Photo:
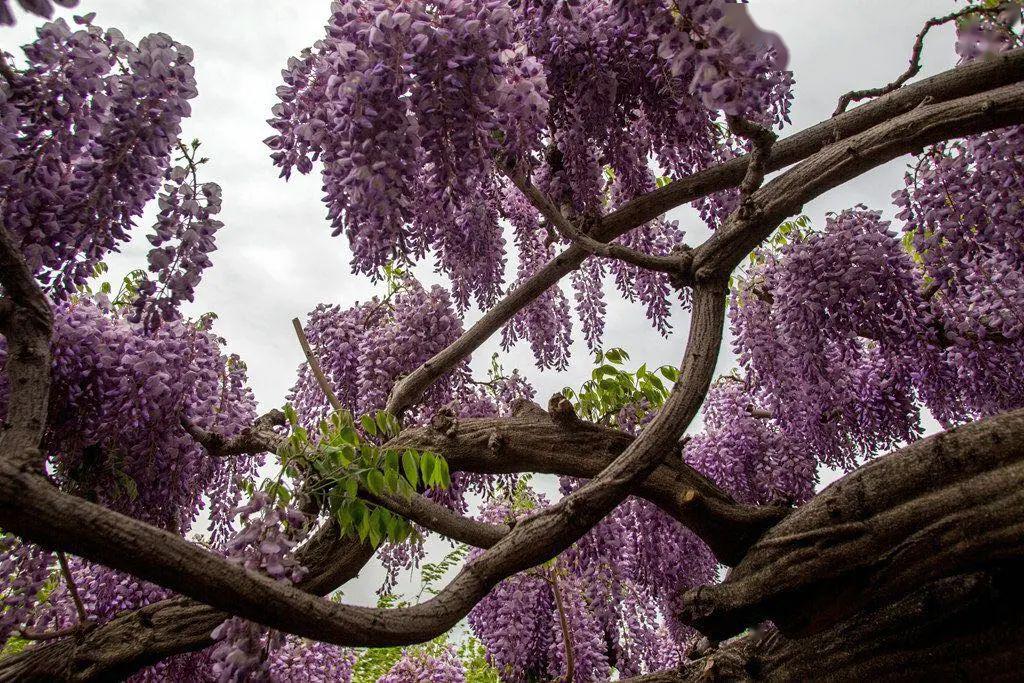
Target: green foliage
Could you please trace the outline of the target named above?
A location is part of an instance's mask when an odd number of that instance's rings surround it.
[[[439,656],[450,644],[449,635],[445,634],[427,643],[404,648],[400,647],[365,649],[357,650],[357,660],[353,670],[352,683],[375,683],[391,669],[403,656],[405,652],[430,656]],[[496,670],[487,663],[485,647],[475,638],[468,636],[456,645],[456,655],[464,667],[466,683],[499,683],[500,679]],[[391,596],[385,596],[379,602],[379,607],[393,607],[401,605]]]
[[[480,641],[472,637],[468,637],[459,644],[457,654],[464,667],[466,683],[499,683],[498,671],[487,662],[485,648]]]
[[[421,588],[419,597],[425,592],[435,596],[439,591],[438,585],[451,570],[460,565],[469,554],[469,546],[462,544],[457,544],[445,557],[435,563],[423,563],[421,570]]]
[[[382,410],[360,416],[357,422],[349,411],[336,412],[320,423],[316,434],[312,435],[302,426],[293,407],[287,404],[283,410],[292,432],[278,453],[282,467],[282,477],[264,482],[262,488],[286,504],[294,495],[286,483],[285,474],[293,481],[314,481],[311,491],[338,522],[342,532],[375,545],[387,540],[398,543],[408,539],[414,532],[410,522],[385,508],[368,501],[366,497],[401,496],[407,500],[416,493],[418,487],[447,488],[451,483],[448,465],[444,458],[434,453],[388,448],[380,444],[398,435],[401,425],[392,414]]]
[[[639,412],[640,416],[663,405],[673,384],[679,379],[679,370],[667,364],[652,371],[644,364],[631,373],[622,366],[630,359],[628,353],[621,348],[613,348],[596,354],[596,366],[589,379],[577,391],[567,387],[561,392],[574,406],[578,415],[585,420],[607,425],[613,424],[618,411],[627,406],[644,406]]]
[[[39,605],[46,603],[50,596],[60,583],[61,579],[61,574],[59,568],[54,568],[51,572],[47,580],[37,594],[36,599]],[[9,656],[21,653],[26,647],[34,641],[20,637],[16,635],[12,635],[0,649],[0,659]],[[1,577],[6,581],[10,578],[8,577]]]

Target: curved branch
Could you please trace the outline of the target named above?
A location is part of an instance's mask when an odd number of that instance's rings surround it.
[[[787,637],[801,638],[824,630],[862,610],[891,603],[923,583],[973,571],[1000,562],[1024,562],[1024,410],[1017,410],[941,433],[874,460],[830,486],[762,536],[722,584],[691,590],[684,595],[682,618],[714,640],[730,636],[768,619]]]
[[[337,412],[343,411],[344,407],[331,387],[323,371],[318,359],[311,348],[299,318],[293,318],[292,323],[309,368],[315,379],[328,400],[333,409]]]
[[[924,41],[929,31],[933,28],[972,14],[997,14],[1005,10],[1002,6],[991,8],[981,8],[973,6],[939,17],[932,18],[926,21],[922,29],[916,37],[907,69],[893,81],[883,87],[851,91],[841,96],[833,116],[837,116],[843,113],[852,102],[874,97],[885,95],[898,89],[920,72],[921,68],[920,60],[924,45]]]
[[[39,446],[46,423],[50,382],[50,338],[54,319],[49,303],[38,285],[6,227],[0,222],[0,284],[3,288],[2,307],[3,314],[0,318],[0,329],[7,341],[6,371],[11,389],[6,411],[6,421],[0,429],[0,459],[17,466],[42,471],[43,459]]]
[[[20,470],[7,461],[0,462],[0,526],[27,539],[113,567],[271,628],[339,645],[376,647],[422,642],[451,628],[502,578],[549,560],[567,548],[613,508],[655,467],[666,451],[677,441],[699,408],[711,380],[721,339],[725,305],[723,286],[699,288],[695,293],[690,338],[682,369],[682,380],[675,386],[665,406],[640,437],[594,479],[558,503],[518,523],[510,533],[468,565],[434,598],[418,605],[390,610],[342,605],[320,599],[262,575],[250,572],[176,536],[89,502],[58,491],[39,475]]]
[[[1019,81],[1024,77],[1024,49],[1014,49],[987,60],[981,60],[953,69],[900,89],[793,135],[775,144],[765,165],[765,172],[778,170],[795,163],[830,145],[912,110],[927,102],[938,103],[982,92]],[[507,294],[458,339],[395,385],[387,405],[388,411],[397,414],[412,406],[430,385],[478,348],[514,316],[567,274],[578,268],[589,255],[581,246],[573,245],[545,265],[533,276]],[[679,179],[629,202],[600,220],[591,235],[596,241],[609,242],[675,208],[703,196],[738,186],[746,174],[750,156],[741,156],[684,178]]]
[[[694,267],[696,279],[726,276],[785,219],[798,213],[806,203],[827,191],[884,163],[939,141],[982,132],[1024,122],[1024,84],[1016,84],[953,100],[923,106],[849,138],[842,143],[828,146],[770,182],[749,197],[756,208],[753,218],[745,219],[735,214],[703,244],[694,251]]]
[[[212,644],[211,632],[231,615],[189,598],[174,597],[131,611],[122,613],[102,625],[91,624],[93,630],[79,637],[29,648],[17,654],[0,659],[0,681],[48,680],[58,681],[122,680],[142,668],[174,655],[200,650]],[[376,551],[372,546],[339,537],[336,525],[329,524],[322,528],[297,551],[297,559],[309,571],[298,587],[316,595],[325,595],[357,575]]]
[[[413,495],[406,499],[399,495],[385,494],[375,495],[362,488],[359,492],[360,497],[381,506],[426,528],[453,540],[483,549],[489,548],[510,532],[511,528],[507,525],[496,525],[463,516],[438,503],[418,494]]]
[[[688,280],[690,260],[688,246],[681,253],[670,255],[661,255],[649,254],[618,244],[596,240],[574,226],[550,201],[541,191],[522,175],[502,167],[503,172],[517,188],[559,233],[565,239],[592,255],[620,260],[643,269],[666,273],[674,276],[673,282],[678,281],[682,285],[690,284]]]

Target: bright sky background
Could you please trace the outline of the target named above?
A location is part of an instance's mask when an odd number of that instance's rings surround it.
[[[215,329],[248,364],[250,381],[263,410],[282,405],[302,358],[290,321],[322,302],[350,305],[379,293],[367,280],[350,274],[350,252],[344,237],[332,238],[321,198],[319,174],[280,180],[262,140],[273,132],[266,123],[286,59],[320,38],[329,12],[330,0],[82,0],[78,13],[96,11],[98,26],[119,28],[133,41],[150,32],[165,32],[194,49],[200,94],[185,128],[185,138],[198,137],[211,161],[203,169],[204,178],[223,186],[225,227],[217,236],[219,248],[188,313],[217,312]],[[950,0],[752,0],[751,11],[762,27],[779,32],[788,46],[796,82],[790,134],[829,117],[843,91],[886,84],[905,68],[914,37],[928,18],[952,11],[957,5]],[[665,340],[648,326],[640,306],[623,302],[611,294],[605,346],[625,346],[637,364],[677,364],[682,354],[686,328],[685,314],[675,316],[675,334]],[[901,185],[906,159],[890,163],[828,193],[804,208],[819,226],[827,211],[838,211],[862,203],[892,215],[890,194]],[[527,344],[522,343],[501,359],[506,369],[519,368],[534,382],[540,403],[563,386],[578,386],[589,374],[591,363],[582,342],[577,342],[572,366],[565,373],[537,372]],[[953,67],[952,32],[947,26],[930,34],[923,58],[923,77]],[[108,260],[115,284],[127,271],[144,265],[149,245],[140,238]],[[9,52],[32,39],[35,22],[20,13],[18,26],[0,29],[0,47]],[[348,599],[370,602],[380,577],[376,568],[345,587]],[[708,232],[689,208],[671,213],[687,231],[690,245],[699,244]],[[482,375],[501,337],[497,335],[474,356],[474,365]],[[426,283],[439,281],[427,263],[415,272]],[[726,372],[735,358],[725,348],[719,370]],[[140,228],[152,225],[151,212],[140,223]],[[59,10],[69,21],[73,11]],[[470,311],[467,324],[480,315]]]

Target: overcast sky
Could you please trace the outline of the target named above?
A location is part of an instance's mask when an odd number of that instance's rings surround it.
[[[273,132],[266,123],[285,60],[320,38],[329,10],[329,0],[83,0],[78,12],[97,11],[97,25],[120,28],[133,41],[150,32],[165,32],[194,49],[200,96],[195,100],[193,117],[185,123],[185,136],[201,138],[209,162],[202,174],[223,186],[225,228],[218,235],[218,248],[189,313],[217,312],[216,330],[248,364],[251,384],[263,409],[282,405],[302,356],[289,321],[324,301],[348,306],[378,292],[366,279],[349,274],[350,253],[344,237],[332,238],[321,196],[319,175],[297,176],[287,183],[279,178],[262,140]],[[791,125],[783,136],[829,117],[841,92],[887,83],[905,68],[913,40],[925,20],[956,7],[951,0],[753,0],[750,7],[758,23],[781,34],[788,46],[796,83]],[[647,326],[641,307],[611,298],[605,345],[625,347],[638,362],[677,364],[682,354],[686,325],[685,315],[675,317],[676,334],[665,340]],[[863,203],[892,215],[890,194],[901,185],[906,159],[898,160],[860,177],[810,203],[804,211],[819,225],[825,213]],[[541,401],[563,386],[578,386],[589,373],[590,363],[582,344],[577,342],[573,364],[566,373],[536,372],[528,347],[523,343],[502,359],[506,368],[519,367],[534,383]],[[922,77],[953,66],[952,31],[945,27],[931,34],[924,53]],[[108,260],[115,283],[126,272],[144,264],[148,244],[141,239]],[[22,14],[18,26],[0,29],[0,47],[11,53],[32,38],[34,22]],[[707,235],[693,211],[681,208],[672,214],[688,232],[688,243],[695,245]],[[371,575],[346,588],[350,596],[369,596],[377,577]],[[483,371],[498,342],[494,339],[475,355],[474,366]],[[437,281],[427,265],[416,272],[424,282]],[[732,365],[732,356],[726,352],[719,367],[725,372]],[[141,232],[152,223],[149,215],[139,223]],[[70,20],[73,11],[59,11]],[[480,314],[473,310],[467,324]]]

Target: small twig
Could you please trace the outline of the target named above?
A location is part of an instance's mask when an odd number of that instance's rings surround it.
[[[770,410],[759,408],[751,404],[748,404],[745,409],[750,417],[760,419],[770,419],[775,417],[774,412]]]
[[[777,139],[777,135],[767,128],[742,117],[736,116],[727,116],[727,122],[730,129],[733,134],[749,141],[751,146],[750,160],[743,179],[740,184],[741,202],[739,209],[740,215],[751,213],[750,197],[763,183],[765,176],[767,162],[773,145]]]
[[[6,57],[2,51],[0,51],[0,74],[7,82],[7,83],[13,87],[17,84],[18,78],[17,74],[6,60]]]
[[[649,254],[621,245],[599,241],[578,229],[561,213],[541,191],[522,175],[499,163],[498,167],[546,219],[549,226],[553,226],[559,235],[593,255],[620,260],[643,269],[666,273],[682,279],[682,284],[690,284],[689,270],[692,260],[691,250],[687,247],[676,253],[668,255],[657,255]]]
[[[335,411],[340,412],[344,410],[344,407],[332,389],[318,361],[311,348],[300,321],[298,318],[294,318],[292,322],[309,367],[317,382]]]
[[[81,599],[67,562],[66,555],[61,551],[57,551],[56,555],[68,590],[71,595],[79,617],[79,625],[89,622],[88,614]]]
[[[930,19],[925,23],[923,29],[918,33],[913,46],[908,68],[893,81],[882,87],[852,91],[841,96],[833,117],[843,114],[852,102],[888,94],[898,89],[920,72],[921,68],[920,60],[926,35],[932,28],[958,19],[971,14],[996,14],[1003,11],[1004,7],[999,6],[992,8],[970,7],[944,16]]]

